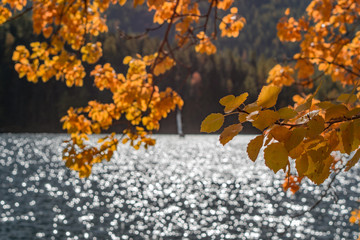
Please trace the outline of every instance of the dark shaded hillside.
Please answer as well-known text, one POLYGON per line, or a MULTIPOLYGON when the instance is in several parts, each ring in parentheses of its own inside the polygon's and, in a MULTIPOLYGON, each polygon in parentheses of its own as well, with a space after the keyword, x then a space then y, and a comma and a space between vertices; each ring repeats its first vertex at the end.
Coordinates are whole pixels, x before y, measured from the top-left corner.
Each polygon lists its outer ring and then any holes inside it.
MULTIPOLYGON (((259 55, 264 55, 267 57, 275 57, 285 53, 291 53, 295 50, 294 46, 288 46, 284 47, 277 38, 276 33, 276 26, 279 19, 283 16, 286 8, 290 8, 292 16, 297 17, 301 16, 304 12, 310 0, 238 0, 233 3, 239 10, 239 15, 244 16, 247 22, 244 28, 238 38, 227 38, 221 39, 216 43, 219 48, 230 48, 235 49, 247 59, 254 51, 259 55)), ((123 7, 115 6, 108 12, 108 20, 110 32, 117 33, 117 32, 134 33, 142 33, 144 29, 153 27, 152 20, 152 15, 143 8, 139 7, 134 10, 130 4, 123 7), (141 18, 137 17, 141 14, 141 18)), ((151 33, 151 36, 161 37, 163 32, 161 30, 151 33)))
MULTIPOLYGON (((217 100, 227 94, 239 94, 246 91, 254 98, 266 80, 268 71, 274 63, 274 58, 280 57, 284 54, 293 52, 295 48, 285 48, 276 38, 276 24, 286 8, 290 7, 294 9, 293 13, 298 16, 303 12, 308 1, 286 0, 273 0, 269 1, 261 0, 246 0, 236 2, 240 12, 247 20, 247 24, 241 33, 238 39, 223 39, 218 42, 219 52, 213 56, 196 55, 192 50, 178 52, 178 58, 191 67, 189 72, 179 66, 165 76, 160 83, 161 87, 170 86, 180 93, 185 102, 183 113, 185 133, 198 133, 200 124, 206 115, 212 112, 222 111, 217 100)), ((99 99, 104 102, 109 100, 110 94, 106 92, 99 92, 93 86, 92 79, 87 77, 83 88, 67 88, 63 83, 52 80, 47 83, 32 84, 23 79, 18 79, 11 60, 12 52, 18 44, 26 44, 37 38, 32 34, 31 21, 24 17, 0 27, 0 132, 61 132, 61 126, 59 120, 70 106, 85 106, 88 100, 99 99)), ((135 53, 146 54, 155 52, 162 30, 151 34, 151 37, 138 40, 124 40, 122 31, 130 33, 138 33, 151 26, 152 15, 139 8, 134 10, 126 7, 113 7, 108 14, 110 32, 100 37, 104 47, 104 54, 99 64, 110 62, 118 72, 125 72, 127 68, 121 63, 124 57, 135 53)), ((175 115, 170 115, 169 119, 164 120, 161 131, 176 133, 175 115)), ((290 89, 280 96, 280 105, 286 105, 294 91, 290 89)))

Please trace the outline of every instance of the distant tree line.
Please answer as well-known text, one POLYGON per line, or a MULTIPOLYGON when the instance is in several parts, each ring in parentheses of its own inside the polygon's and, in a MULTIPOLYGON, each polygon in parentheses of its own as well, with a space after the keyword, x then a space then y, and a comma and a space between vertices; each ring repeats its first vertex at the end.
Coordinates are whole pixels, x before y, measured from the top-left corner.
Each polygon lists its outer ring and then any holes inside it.
MULTIPOLYGON (((292 7, 301 14, 305 7, 307 1, 287 0, 256 0, 254 1, 238 1, 238 8, 245 11, 240 13, 247 19, 247 24, 238 39, 228 39, 219 41, 218 46, 220 53, 212 56, 196 56, 192 49, 175 53, 177 58, 184 66, 180 64, 172 71, 159 79, 159 84, 169 86, 176 90, 184 100, 185 104, 182 113, 185 133, 198 133, 200 124, 204 117, 210 113, 222 110, 217 100, 225 95, 249 92, 251 96, 257 96, 261 87, 266 81, 268 71, 275 63, 295 51, 290 47, 285 49, 276 38, 276 23, 287 7, 292 7)), ((67 88, 64 83, 52 80, 46 83, 31 84, 23 78, 19 79, 11 59, 15 46, 28 43, 30 39, 37 38, 33 35, 30 16, 25 16, 0 27, 0 132, 61 132, 61 124, 58 119, 65 114, 69 106, 84 106, 88 100, 99 99, 105 102, 109 100, 110 94, 98 91, 94 88, 92 79, 88 76, 82 88, 67 88)), ((103 56, 99 64, 110 62, 115 69, 120 72, 125 72, 126 68, 122 63, 124 57, 132 53, 149 54, 156 51, 155 47, 161 34, 161 30, 139 39, 132 39, 128 40, 124 33, 132 36, 138 34, 148 26, 144 26, 143 19, 138 18, 139 13, 143 14, 142 9, 138 9, 136 14, 132 11, 126 11, 126 8, 114 7, 108 15, 110 30, 107 34, 100 36, 104 48, 103 56)), ((161 127, 161 133, 176 133, 175 115, 164 120, 161 127)), ((280 95, 280 105, 287 105, 296 89, 294 87, 280 95)), ((329 92, 336 91, 333 84, 329 84, 329 92)), ((151 19, 151 14, 145 14, 145 18, 151 19)), ((328 93, 319 93, 326 97, 328 93)))

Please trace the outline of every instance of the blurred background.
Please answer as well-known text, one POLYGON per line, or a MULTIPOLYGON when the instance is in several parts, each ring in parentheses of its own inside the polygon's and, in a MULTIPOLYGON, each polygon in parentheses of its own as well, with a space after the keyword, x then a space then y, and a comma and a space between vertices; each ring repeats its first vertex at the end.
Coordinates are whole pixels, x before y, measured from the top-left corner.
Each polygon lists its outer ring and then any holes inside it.
MULTIPOLYGON (((250 96, 248 101, 254 101, 262 86, 266 81, 268 71, 276 62, 282 62, 296 52, 296 45, 288 44, 284 45, 277 39, 276 24, 283 15, 286 8, 290 7, 292 16, 299 17, 304 13, 308 1, 288 0, 247 0, 235 2, 235 6, 239 8, 239 14, 246 18, 247 23, 238 38, 231 38, 218 39, 217 44, 218 51, 214 56, 198 55, 191 49, 177 52, 177 58, 191 68, 187 69, 178 64, 172 71, 161 77, 158 83, 162 89, 169 86, 176 90, 181 96, 185 103, 182 113, 184 133, 199 133, 201 121, 210 113, 222 111, 221 105, 217 101, 222 97, 229 94, 239 94, 247 91, 250 96)), ((62 132, 60 120, 70 106, 76 107, 85 106, 89 100, 97 99, 103 102, 110 102, 111 94, 105 91, 101 92, 93 86, 93 79, 88 75, 94 66, 86 65, 88 74, 84 82, 84 87, 77 87, 67 88, 63 82, 52 80, 46 83, 40 82, 36 84, 27 82, 24 78, 20 79, 14 69, 14 64, 11 59, 15 47, 20 44, 28 46, 31 41, 37 40, 42 41, 42 37, 33 34, 31 16, 26 15, 0 27, 0 132, 62 132)), ((161 29, 144 38, 127 40, 123 34, 135 35, 143 32, 147 28, 152 26, 152 14, 140 7, 133 9, 131 5, 127 6, 113 6, 107 14, 109 32, 100 36, 104 52, 99 64, 109 62, 120 73, 126 73, 127 67, 122 64, 123 57, 137 53, 142 55, 154 53, 157 49, 158 45, 163 33, 161 29)), ((168 118, 162 121, 160 133, 176 133, 176 114, 172 113, 168 118)), ((279 97, 278 108, 292 103, 291 97, 297 90, 295 85, 282 91, 279 97)), ((329 82, 326 86, 321 89, 319 96, 325 98, 331 98, 331 94, 336 94, 338 87, 329 82)), ((255 130, 247 129, 242 132, 254 133, 255 130)), ((115 127, 110 131, 121 131, 115 127)))

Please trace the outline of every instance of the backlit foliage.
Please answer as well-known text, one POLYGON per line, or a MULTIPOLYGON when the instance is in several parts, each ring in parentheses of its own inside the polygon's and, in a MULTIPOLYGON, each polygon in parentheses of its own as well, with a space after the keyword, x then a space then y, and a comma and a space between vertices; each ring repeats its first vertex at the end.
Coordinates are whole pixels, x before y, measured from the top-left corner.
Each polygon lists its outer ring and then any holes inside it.
MULTIPOLYGON (((277 64, 270 70, 266 85, 262 89, 254 103, 245 103, 248 97, 247 92, 238 96, 230 95, 219 100, 224 109, 224 113, 212 113, 201 124, 201 132, 214 132, 221 128, 227 115, 237 115, 238 123, 225 127, 220 136, 220 142, 225 145, 242 130, 242 123, 249 122, 262 133, 249 142, 247 152, 251 160, 255 162, 262 148, 266 165, 275 172, 282 170, 286 173, 284 188, 296 193, 304 177, 317 184, 323 183, 331 174, 341 171, 344 163, 346 172, 357 163, 360 157, 360 106, 358 100, 360 96, 360 32, 357 27, 360 11, 360 2, 353 0, 312 0, 301 18, 295 19, 288 8, 277 26, 279 40, 299 43, 300 51, 282 63, 277 64), (321 101, 316 97, 325 77, 342 84, 344 91, 338 98, 321 101), (277 99, 283 88, 295 84, 301 92, 293 97, 294 104, 280 109, 276 108, 277 99), (348 161, 338 157, 338 152, 350 156, 348 161), (311 89, 316 85, 317 89, 308 95, 304 89, 311 89)), ((81 178, 89 176, 93 165, 104 160, 110 160, 119 142, 128 143, 136 149, 153 145, 155 141, 151 136, 152 131, 160 129, 159 122, 177 107, 181 108, 183 104, 181 97, 173 90, 169 88, 162 90, 157 85, 160 76, 166 79, 166 73, 178 63, 174 51, 193 46, 198 53, 213 54, 217 51, 214 42, 219 32, 222 37, 237 37, 247 21, 237 14, 238 9, 232 6, 234 0, 214 0, 204 1, 203 8, 199 7, 199 1, 183 0, 134 0, 131 4, 135 7, 142 5, 153 13, 153 23, 158 25, 154 29, 165 28, 164 35, 157 52, 146 56, 135 54, 124 58, 123 63, 129 67, 126 73, 117 73, 109 63, 94 66, 90 74, 97 89, 111 92, 113 101, 106 103, 91 101, 82 108, 70 108, 67 115, 62 118, 63 127, 72 136, 62 154, 67 166, 79 172, 81 178), (98 140, 98 144, 91 145, 88 135, 107 130, 115 124, 124 124, 121 140, 112 134, 98 140), (169 36, 175 36, 173 42, 169 36)), ((82 86, 86 75, 84 64, 94 64, 102 57, 102 44, 95 39, 98 35, 107 31, 106 11, 111 4, 125 5, 127 0, 74 0, 70 1, 56 0, 2 0, 0 6, 0 24, 5 24, 12 19, 32 11, 33 29, 35 34, 42 34, 44 41, 31 43, 29 47, 19 45, 13 54, 16 71, 30 82, 46 81, 53 79, 64 81, 67 86, 82 86)), ((356 223, 358 212, 354 211, 350 221, 356 223)))
MULTIPOLYGON (((146 56, 134 55, 125 57, 123 63, 129 67, 126 73, 117 73, 110 64, 96 65, 90 73, 94 80, 94 85, 101 91, 109 91, 112 95, 112 101, 107 103, 92 101, 82 108, 70 108, 67 115, 62 118, 63 126, 71 136, 63 153, 63 158, 66 162, 66 166, 79 172, 80 177, 88 177, 94 164, 106 160, 110 160, 119 142, 128 143, 137 150, 142 146, 147 147, 155 144, 155 140, 151 137, 151 133, 159 129, 161 119, 165 118, 172 111, 183 106, 183 102, 180 96, 170 88, 160 89, 157 85, 158 79, 177 64, 174 52, 180 49, 194 46, 196 51, 200 53, 212 54, 216 53, 216 47, 212 42, 216 37, 219 27, 222 36, 237 37, 246 20, 237 15, 237 8, 231 8, 233 0, 225 0, 221 1, 213 0, 208 1, 201 12, 198 1, 178 0, 174 1, 166 0, 157 1, 151 0, 134 0, 131 4, 135 7, 143 5, 153 14, 153 23, 159 25, 153 29, 165 28, 165 34, 156 53, 146 56), (92 145, 89 139, 89 134, 98 134, 116 124, 123 126, 121 139, 117 138, 114 133, 98 140, 98 144, 92 145), (169 39, 170 34, 175 36, 175 42, 169 39)), ((0 24, 4 24, 28 12, 32 12, 33 30, 35 34, 42 34, 44 42, 33 42, 28 46, 17 46, 12 58, 15 63, 15 69, 21 78, 25 77, 28 81, 35 83, 39 81, 47 82, 51 79, 64 81, 68 87, 77 86, 82 86, 86 75, 85 64, 95 64, 102 56, 102 44, 96 41, 96 36, 109 30, 106 24, 106 12, 110 4, 123 6, 127 1, 107 0, 103 1, 95 0, 74 0, 70 1, 56 0, 2 0, 0 4, 0 24)))
MULTIPOLYGON (((222 119, 215 121, 213 113, 202 122, 202 132, 212 132, 220 129, 226 116, 236 114, 240 124, 247 121, 263 133, 248 144, 248 153, 251 160, 255 161, 261 148, 264 148, 265 164, 276 173, 281 169, 293 177, 301 178, 306 177, 318 185, 326 180, 331 173, 340 170, 335 166, 338 161, 335 153, 339 151, 344 154, 350 155, 355 150, 355 155, 347 162, 346 171, 356 164, 359 159, 360 130, 359 79, 360 48, 359 41, 360 32, 356 31, 355 21, 359 20, 360 6, 356 1, 327 1, 317 0, 311 2, 306 10, 306 15, 297 20, 287 15, 291 13, 288 9, 278 25, 278 36, 282 41, 299 42, 301 50, 292 57, 293 62, 286 65, 278 64, 271 69, 267 81, 268 85, 263 87, 256 102, 244 105, 244 99, 237 101, 238 97, 232 95, 222 98, 220 102, 224 107, 224 114, 216 113, 216 119, 222 119), (315 93, 296 95, 292 98, 296 104, 279 109, 275 107, 279 95, 283 87, 295 84, 308 88, 313 86, 316 79, 320 79, 315 93), (332 101, 321 101, 316 98, 317 91, 321 86, 321 78, 328 76, 334 81, 340 82, 349 92, 339 95, 337 99, 332 101), (295 169, 291 169, 289 161, 295 161, 295 169)), ((229 135, 229 131, 225 128, 223 134, 229 135)), ((233 131, 233 136, 237 135, 238 131, 233 131)))
MULTIPOLYGON (((249 158, 254 162, 257 158, 261 148, 264 152, 265 164, 276 173, 282 169, 286 174, 284 188, 296 193, 303 178, 307 178, 317 184, 323 183, 332 173, 336 173, 342 170, 341 165, 345 164, 345 171, 351 169, 358 161, 360 157, 360 107, 359 103, 360 91, 359 85, 360 75, 360 32, 357 25, 360 19, 360 2, 353 0, 312 0, 306 10, 306 14, 297 20, 290 16, 290 9, 285 10, 285 15, 278 24, 278 38, 284 42, 298 42, 301 50, 290 59, 286 59, 287 64, 277 64, 270 71, 267 81, 268 85, 263 87, 256 102, 245 104, 240 102, 235 104, 235 96, 227 96, 220 100, 220 104, 225 105, 224 114, 218 113, 216 119, 222 119, 229 115, 238 115, 239 124, 248 122, 261 131, 260 135, 251 140, 247 148, 249 158), (278 96, 284 86, 295 85, 301 90, 305 88, 312 89, 315 83, 318 87, 314 92, 309 94, 303 93, 293 96, 294 104, 280 109, 275 108, 278 96), (344 90, 337 98, 324 101, 317 100, 317 93, 325 77, 330 78, 335 82, 340 82, 344 90), (339 152, 345 156, 349 156, 348 161, 340 164, 345 158, 339 157, 339 152), (232 111, 225 110, 231 106, 232 111)), ((220 122, 206 118, 202 125, 202 131, 208 132, 215 131, 221 128, 220 122)), ((358 222, 358 211, 353 211, 350 222, 358 222)), ((225 128, 220 136, 221 143, 226 144, 222 139, 221 135, 229 133, 225 128)), ((233 131, 234 137, 239 132, 233 131)))

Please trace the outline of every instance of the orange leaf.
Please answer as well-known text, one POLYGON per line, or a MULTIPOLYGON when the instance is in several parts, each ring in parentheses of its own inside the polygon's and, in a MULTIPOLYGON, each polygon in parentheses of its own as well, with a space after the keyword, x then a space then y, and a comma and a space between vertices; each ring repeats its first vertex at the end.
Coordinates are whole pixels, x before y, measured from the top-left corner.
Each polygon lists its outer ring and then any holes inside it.
POLYGON ((227 127, 224 130, 221 134, 219 139, 221 144, 224 145, 234 138, 242 129, 243 128, 241 124, 240 123, 238 124, 234 124, 227 127))
POLYGON ((250 159, 254 162, 255 162, 258 156, 260 150, 263 145, 264 135, 259 135, 250 141, 247 147, 247 152, 250 159))

